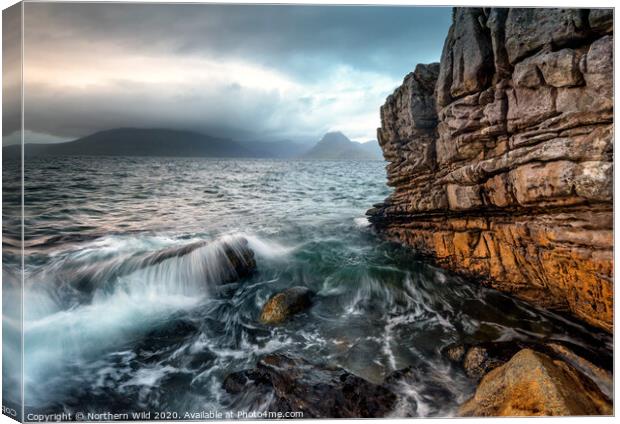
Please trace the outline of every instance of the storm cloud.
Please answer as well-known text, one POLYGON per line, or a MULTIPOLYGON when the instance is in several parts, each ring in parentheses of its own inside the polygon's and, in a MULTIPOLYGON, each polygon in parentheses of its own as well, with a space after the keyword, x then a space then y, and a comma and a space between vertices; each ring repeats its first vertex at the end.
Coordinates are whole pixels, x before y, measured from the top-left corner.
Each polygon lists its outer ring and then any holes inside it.
POLYGON ((26 3, 24 17, 25 128, 31 132, 66 138, 78 137, 98 130, 117 127, 152 127, 186 129, 239 139, 314 139, 329 130, 341 130, 351 137, 362 140, 373 138, 379 122, 379 108, 385 98, 417 64, 438 60, 451 15, 450 8, 322 6, 290 6, 102 3, 96 4, 26 3))

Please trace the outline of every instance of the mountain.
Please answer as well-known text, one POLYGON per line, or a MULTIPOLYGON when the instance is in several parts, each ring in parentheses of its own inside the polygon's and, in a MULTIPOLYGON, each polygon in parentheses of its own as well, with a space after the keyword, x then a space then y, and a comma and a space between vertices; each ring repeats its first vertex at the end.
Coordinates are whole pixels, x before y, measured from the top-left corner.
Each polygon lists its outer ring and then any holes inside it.
POLYGON ((263 141, 241 142, 240 144, 253 152, 256 158, 272 158, 283 159, 296 158, 308 151, 313 146, 306 144, 300 143, 288 140, 281 141, 263 141))
MULTIPOLYGON (((154 156, 171 157, 278 158, 286 159, 298 157, 310 149, 309 145, 288 140, 278 141, 261 141, 241 142, 228 139, 219 138, 189 131, 162 129, 119 128, 110 130, 101 131, 73 141, 60 143, 25 143, 25 152, 27 156, 58 156, 62 155, 73 156, 89 155, 100 156, 154 156)), ((3 155, 8 158, 18 156, 20 151, 20 145, 11 145, 3 147, 3 155)))
POLYGON ((372 140, 366 142, 360 143, 361 147, 379 160, 383 159, 383 152, 377 140, 372 140))
MULTIPOLYGON (((229 139, 218 138, 190 131, 159 129, 120 128, 97 132, 88 136, 69 142, 49 144, 40 144, 26 143, 24 147, 26 156, 57 156, 61 155, 76 156, 84 155, 101 156, 148 156, 181 157, 257 157, 257 153, 252 150, 247 146, 229 139)), ((20 146, 12 145, 3 148, 3 155, 8 156, 18 155, 20 146)))
POLYGON ((352 141, 340 132, 329 132, 311 149, 300 157, 304 159, 327 160, 379 160, 383 159, 380 149, 376 141, 365 143, 364 144, 352 141), (376 148, 372 143, 377 144, 376 148))

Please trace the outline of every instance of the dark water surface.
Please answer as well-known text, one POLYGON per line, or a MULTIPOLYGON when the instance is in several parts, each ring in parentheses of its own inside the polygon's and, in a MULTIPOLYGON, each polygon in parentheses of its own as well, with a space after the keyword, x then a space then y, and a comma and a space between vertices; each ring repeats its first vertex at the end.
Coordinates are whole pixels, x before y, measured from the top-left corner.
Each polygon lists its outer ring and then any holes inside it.
MULTIPOLYGON (((572 343, 609 360, 612 338, 473 284, 415 258, 410 250, 381 241, 369 228, 363 212, 388 195, 383 162, 335 162, 129 158, 57 158, 29 160, 26 165, 25 210, 26 280, 25 295, 25 392, 27 409, 46 412, 94 411, 99 412, 171 411, 182 418, 185 412, 265 409, 270 395, 251 393, 234 399, 220 387, 224 377, 231 372, 252 367, 262 355, 278 352, 323 364, 337 365, 372 382, 381 382, 388 373, 414 365, 420 381, 402 387, 394 416, 443 416, 453 414, 457 405, 473 393, 474 383, 442 357, 440 350, 452 342, 550 339, 572 343), (245 236, 256 255, 258 271, 254 276, 224 288, 207 285, 203 276, 210 248, 127 273, 125 263, 130 258, 200 240, 218 241, 245 236), (277 328, 258 323, 260 308, 272 294, 294 285, 307 286, 317 293, 313 307, 277 328)), ((17 268, 19 233, 4 233, 4 261, 17 268)), ((19 205, 18 181, 5 185, 5 208, 19 205)), ((11 164, 4 164, 5 182, 10 180, 11 164)))

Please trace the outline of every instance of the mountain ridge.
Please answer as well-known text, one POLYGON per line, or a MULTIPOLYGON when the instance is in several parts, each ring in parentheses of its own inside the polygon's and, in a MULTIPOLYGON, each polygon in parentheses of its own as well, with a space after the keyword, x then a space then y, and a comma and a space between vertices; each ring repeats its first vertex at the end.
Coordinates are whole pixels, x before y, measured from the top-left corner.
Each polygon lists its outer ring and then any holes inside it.
MULTIPOLYGON (((375 140, 364 143, 353 142, 339 131, 326 133, 320 141, 313 145, 286 140, 274 141, 238 141, 227 138, 216 137, 192 131, 160 128, 144 128, 125 127, 99 131, 89 135, 70 141, 58 143, 24 143, 25 157, 40 156, 122 156, 244 158, 301 159, 332 160, 382 160, 382 154, 378 144, 375 140)), ((20 156, 21 144, 3 146, 3 156, 8 158, 20 156)))
POLYGON ((351 140, 339 131, 333 131, 325 134, 319 142, 302 156, 301 159, 326 160, 379 160, 383 159, 379 145, 376 141, 372 141, 365 143, 359 143, 351 140))
MULTIPOLYGON (((46 144, 42 143, 24 143, 25 156, 139 156, 162 157, 202 157, 225 158, 280 158, 297 157, 310 147, 299 143, 284 141, 262 142, 241 142, 226 138, 216 137, 192 131, 160 128, 142 128, 125 127, 99 131, 72 141, 46 144)), ((19 156, 20 145, 3 146, 3 156, 19 156)))

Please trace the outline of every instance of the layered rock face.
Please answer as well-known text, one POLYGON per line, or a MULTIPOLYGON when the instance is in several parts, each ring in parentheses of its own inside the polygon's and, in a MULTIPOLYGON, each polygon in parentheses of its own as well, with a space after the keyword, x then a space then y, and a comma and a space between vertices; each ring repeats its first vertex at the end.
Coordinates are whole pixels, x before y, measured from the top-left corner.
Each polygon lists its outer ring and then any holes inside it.
POLYGON ((418 65, 381 108, 382 123, 377 135, 388 164, 388 183, 396 189, 386 201, 367 212, 372 223, 385 237, 407 244, 421 253, 431 255, 440 265, 476 278, 493 287, 511 293, 520 298, 551 309, 567 311, 593 325, 612 332, 613 314, 613 14, 612 10, 554 9, 456 8, 439 64, 418 65))

